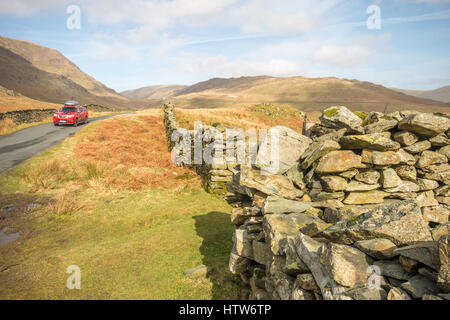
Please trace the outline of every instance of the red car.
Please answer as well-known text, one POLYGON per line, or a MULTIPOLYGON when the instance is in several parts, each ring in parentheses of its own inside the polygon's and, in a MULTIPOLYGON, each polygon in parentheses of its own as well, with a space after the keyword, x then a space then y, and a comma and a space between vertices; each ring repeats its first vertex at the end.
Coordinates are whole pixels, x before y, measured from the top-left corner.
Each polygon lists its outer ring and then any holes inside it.
POLYGON ((55 126, 62 125, 72 125, 76 127, 81 123, 88 123, 89 121, 88 115, 88 111, 85 107, 81 107, 77 101, 67 101, 64 105, 60 110, 53 115, 53 122, 55 126))

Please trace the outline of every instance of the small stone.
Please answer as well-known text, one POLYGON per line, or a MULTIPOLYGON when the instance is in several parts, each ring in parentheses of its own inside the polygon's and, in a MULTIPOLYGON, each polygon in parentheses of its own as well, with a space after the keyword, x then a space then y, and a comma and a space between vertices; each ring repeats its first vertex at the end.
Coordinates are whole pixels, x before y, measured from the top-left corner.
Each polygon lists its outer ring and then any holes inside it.
POLYGON ((359 204, 375 204, 382 203, 386 194, 385 192, 377 190, 372 190, 374 191, 358 192, 354 192, 350 193, 344 201, 344 204, 354 205, 359 204))
POLYGON ((339 172, 339 176, 347 179, 351 179, 356 176, 359 172, 357 169, 353 169, 351 170, 340 173, 339 172))
POLYGON ((412 181, 402 180, 401 184, 396 187, 392 188, 385 188, 385 191, 389 193, 401 193, 418 192, 420 189, 418 185, 412 181))
POLYGON ((418 195, 416 199, 416 201, 421 208, 424 207, 426 207, 439 206, 439 202, 435 199, 433 191, 426 191, 419 194, 418 195))
POLYGON ((389 292, 387 298, 387 300, 412 300, 408 293, 402 289, 398 287, 393 287, 389 292))
POLYGON ((444 300, 444 299, 438 296, 429 294, 426 294, 422 296, 422 300, 435 300, 439 301, 440 300, 444 300))
POLYGON ((436 270, 438 269, 439 262, 438 251, 438 246, 436 242, 432 241, 422 242, 414 244, 404 247, 396 249, 394 252, 402 256, 419 262, 427 266, 436 270))
POLYGON ((441 134, 439 135, 434 137, 428 140, 431 142, 431 143, 433 147, 441 147, 445 146, 450 145, 450 140, 445 134, 441 134))
POLYGON ((400 164, 402 159, 398 152, 390 151, 383 152, 375 151, 364 149, 362 153, 362 162, 365 163, 377 165, 393 165, 400 164))
POLYGON ((374 170, 366 170, 359 173, 355 176, 355 180, 368 184, 377 184, 380 178, 380 174, 378 171, 374 170))
POLYGON ((420 208, 414 200, 408 200, 404 201, 397 201, 392 203, 380 205, 373 209, 353 218, 340 221, 322 232, 323 236, 333 241, 345 244, 352 244, 356 241, 378 238, 385 238, 390 240, 398 246, 420 241, 432 241, 431 234, 427 223, 423 220, 420 208))
POLYGON ((328 108, 324 111, 320 119, 321 123, 325 126, 329 128, 336 129, 340 129, 344 128, 351 132, 360 133, 364 133, 364 129, 362 126, 362 119, 356 115, 347 108, 343 106, 336 106, 328 108))
POLYGON ((450 233, 440 238, 438 246, 439 246, 439 251, 440 269, 438 275, 438 285, 441 291, 446 293, 450 293, 450 233))
POLYGON ((360 182, 355 181, 351 181, 348 185, 345 191, 349 192, 362 191, 369 191, 378 189, 382 186, 379 184, 367 184, 360 182))
POLYGON ((249 259, 239 256, 235 250, 230 254, 229 269, 232 274, 239 274, 244 272, 247 271, 251 261, 249 259))
POLYGON ((414 166, 404 165, 402 165, 395 168, 395 170, 398 176, 402 179, 410 180, 412 181, 416 181, 417 179, 417 172, 414 166))
POLYGON ((400 178, 397 174, 395 170, 391 168, 386 168, 388 169, 383 170, 381 174, 381 181, 384 189, 385 188, 391 188, 398 187, 401 183, 402 185, 402 181, 400 178))
POLYGON ((253 243, 253 251, 254 261, 262 265, 266 265, 269 262, 270 258, 270 247, 266 243, 254 240, 253 243))
POLYGON ((382 289, 356 288, 345 292, 345 295, 350 297, 355 300, 386 300, 387 296, 386 292, 382 289))
POLYGON ((423 151, 416 165, 419 168, 423 168, 432 165, 447 163, 448 161, 447 157, 437 152, 429 151, 423 151))
POLYGON ((405 271, 409 273, 412 273, 417 271, 419 263, 415 260, 408 258, 404 256, 400 256, 399 258, 399 262, 405 271))
POLYGON ((410 153, 415 154, 420 153, 427 150, 431 148, 431 144, 428 140, 424 140, 416 143, 410 146, 404 148, 404 150, 410 153))
POLYGON ((374 262, 374 265, 380 268, 381 274, 381 275, 399 280, 409 280, 412 276, 412 275, 405 271, 403 267, 398 263, 395 261, 383 260, 378 261, 374 262))
POLYGON ((355 245, 358 249, 370 256, 376 259, 390 259, 398 255, 393 251, 398 247, 394 243, 389 240, 381 238, 376 239, 356 241, 355 245))
POLYGON ((369 266, 366 259, 366 255, 362 252, 349 246, 332 243, 328 243, 325 250, 322 254, 325 266, 330 274, 333 276, 334 281, 339 284, 347 287, 362 286, 366 284, 367 276, 367 270, 369 266))
POLYGON ((321 179, 322 185, 325 190, 332 191, 344 191, 347 187, 348 183, 347 183, 346 179, 343 178, 338 176, 322 176, 321 179))
POLYGON ((436 206, 434 207, 426 207, 422 208, 422 215, 424 220, 428 222, 438 223, 439 224, 443 224, 449 222, 449 210, 446 209, 440 206, 436 206))
POLYGON ((298 281, 300 287, 305 290, 317 292, 320 292, 320 288, 318 287, 316 282, 312 274, 311 273, 307 273, 305 274, 301 274, 297 276, 297 283, 298 281))
POLYGON ((439 187, 439 183, 438 182, 434 180, 424 179, 419 178, 417 181, 418 184, 420 188, 420 191, 426 191, 433 190, 439 187))
POLYGON ((441 148, 440 148, 438 152, 444 155, 449 159, 450 159, 450 145, 446 145, 448 146, 445 146, 441 148))
POLYGON ((440 134, 445 132, 449 129, 450 125, 450 119, 445 117, 439 116, 429 113, 420 113, 414 114, 408 116, 399 123, 398 128, 401 130, 410 131, 422 136, 427 137, 433 137, 440 134))
POLYGON ((300 166, 302 169, 306 169, 310 167, 313 163, 327 154, 332 151, 338 150, 342 147, 337 142, 329 140, 324 140, 326 141, 321 141, 313 142, 308 148, 302 156, 302 161, 300 166))
POLYGON ((447 223, 437 226, 436 227, 432 229, 432 237, 434 241, 439 241, 439 239, 443 236, 447 234, 450 234, 450 222, 447 222, 447 223))
POLYGON ((191 278, 198 277, 206 277, 207 273, 207 267, 204 265, 202 265, 195 268, 187 270, 184 271, 184 275, 191 278))
POLYGON ((366 166, 361 162, 362 157, 349 150, 345 150, 343 151, 333 151, 324 156, 320 161, 316 169, 316 173, 335 173, 344 172, 354 168, 365 168, 366 166))
POLYGON ((267 215, 268 214, 293 213, 301 213, 306 211, 311 208, 311 203, 284 199, 279 197, 269 196, 265 201, 263 205, 262 210, 263 214, 267 215))
POLYGON ((415 157, 404 150, 402 149, 400 149, 397 153, 400 157, 400 164, 410 165, 411 166, 415 165, 417 161, 415 157))
POLYGON ((426 294, 435 294, 439 292, 437 287, 432 281, 425 277, 420 275, 416 275, 401 285, 401 288, 408 292, 414 298, 418 299, 422 298, 426 294))
POLYGON ((404 146, 409 146, 415 143, 419 140, 417 136, 414 134, 410 132, 406 131, 401 131, 394 134, 393 137, 394 140, 400 143, 404 146))
POLYGON ((400 148, 400 144, 390 139, 385 137, 385 135, 378 133, 363 135, 355 135, 345 136, 341 138, 340 143, 344 149, 366 149, 380 151, 384 151, 397 150, 400 148))
POLYGON ((313 200, 316 201, 323 201, 335 199, 342 201, 344 199, 345 195, 345 193, 343 192, 320 192, 320 193, 314 196, 313 195, 313 200))

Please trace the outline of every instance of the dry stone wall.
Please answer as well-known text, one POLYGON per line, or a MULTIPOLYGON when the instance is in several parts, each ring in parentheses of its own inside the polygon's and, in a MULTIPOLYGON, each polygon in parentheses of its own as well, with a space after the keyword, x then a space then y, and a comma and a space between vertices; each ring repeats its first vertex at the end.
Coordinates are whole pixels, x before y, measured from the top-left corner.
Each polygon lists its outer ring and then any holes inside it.
MULTIPOLYGON (((319 125, 304 124, 304 135, 295 134, 286 128, 280 138, 291 142, 287 144, 280 141, 279 154, 281 166, 278 171, 268 173, 266 168, 257 164, 226 167, 232 175, 225 191, 236 195, 228 198, 233 207, 231 219, 235 226, 234 247, 230 257, 229 270, 241 279, 242 286, 241 299, 266 300, 271 299, 294 300, 399 300, 422 299, 442 300, 450 298, 449 230, 450 188, 450 116, 443 114, 430 114, 408 111, 385 114, 374 112, 367 114, 356 114, 344 107, 333 107, 324 111, 319 125)), ((177 126, 172 112, 166 112, 165 121, 169 136, 177 126)), ((257 158, 268 157, 266 148, 259 148, 257 158)))
POLYGON ((18 124, 25 123, 39 122, 53 115, 56 109, 34 109, 32 110, 25 110, 13 111, 2 113, 0 113, 0 120, 10 119, 14 121, 14 123, 18 124))

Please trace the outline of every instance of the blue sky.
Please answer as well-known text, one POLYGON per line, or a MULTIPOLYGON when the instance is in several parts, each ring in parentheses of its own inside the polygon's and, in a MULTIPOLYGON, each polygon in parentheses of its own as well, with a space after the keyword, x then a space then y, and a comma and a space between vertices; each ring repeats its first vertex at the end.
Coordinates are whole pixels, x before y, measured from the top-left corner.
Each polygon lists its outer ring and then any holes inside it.
POLYGON ((450 0, 387 0, 367 1, 345 0, 157 0, 20 0, 8 1, 0 0, 0 35, 35 42, 58 50, 76 64, 85 72, 117 91, 159 84, 191 84, 214 77, 233 77, 258 75, 324 77, 331 76, 375 82, 386 86, 413 89, 432 89, 450 84, 450 0), (66 26, 69 15, 66 8, 75 4, 80 10, 80 29, 70 29, 66 26), (368 28, 367 21, 375 12, 366 10, 374 4, 380 11, 380 29, 368 28))

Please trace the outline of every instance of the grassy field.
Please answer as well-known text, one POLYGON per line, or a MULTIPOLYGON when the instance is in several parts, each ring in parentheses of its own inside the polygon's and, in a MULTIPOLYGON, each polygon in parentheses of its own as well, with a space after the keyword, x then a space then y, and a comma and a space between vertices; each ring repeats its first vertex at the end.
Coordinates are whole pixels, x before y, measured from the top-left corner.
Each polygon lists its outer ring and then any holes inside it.
POLYGON ((91 124, 61 144, 23 163, 13 171, 0 177, 0 230, 7 228, 8 233, 21 231, 19 240, 0 246, 0 299, 237 299, 238 288, 227 270, 228 259, 232 244, 232 226, 229 218, 230 208, 226 202, 203 191, 198 177, 188 170, 174 166, 167 151, 161 111, 153 111, 145 114, 121 116, 91 124), (67 268, 72 265, 80 266, 81 273, 81 290, 66 289, 67 268), (208 265, 208 276, 190 278, 183 275, 183 271, 203 264, 208 265))

